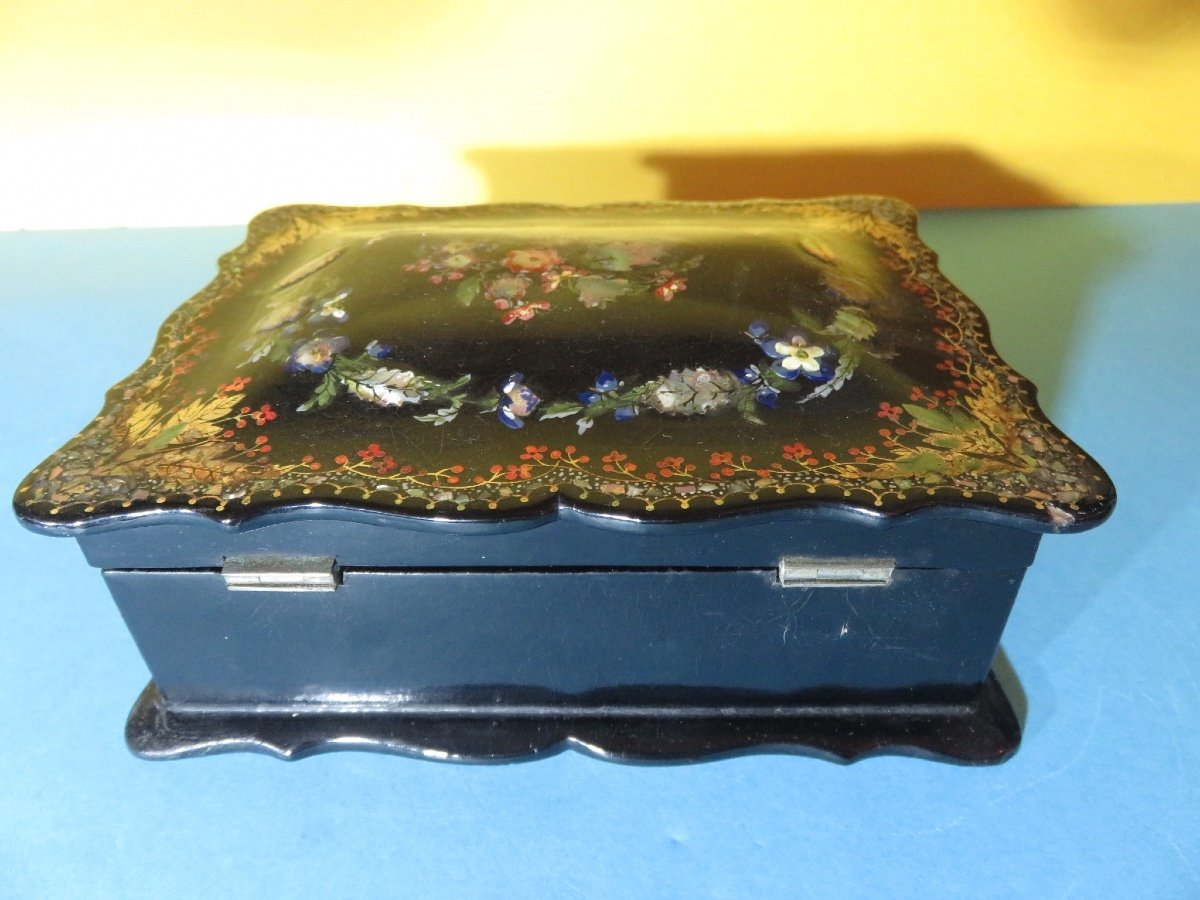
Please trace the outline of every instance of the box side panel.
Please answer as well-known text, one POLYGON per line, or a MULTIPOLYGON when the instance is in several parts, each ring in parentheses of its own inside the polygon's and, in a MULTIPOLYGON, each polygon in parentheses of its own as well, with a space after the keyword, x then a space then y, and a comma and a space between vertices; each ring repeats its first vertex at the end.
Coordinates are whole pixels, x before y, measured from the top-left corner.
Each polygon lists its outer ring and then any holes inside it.
POLYGON ((507 573, 346 571, 337 591, 312 593, 230 592, 216 572, 107 571, 104 575, 160 689, 173 704, 396 704, 604 703, 638 693, 667 703, 762 703, 897 698, 916 700, 970 695, 985 678, 1023 572, 1018 570, 980 572, 898 570, 887 588, 783 588, 768 572, 711 572, 507 573))
POLYGON ((383 568, 443 567, 448 568, 594 566, 721 567, 740 568, 775 567, 783 555, 830 557, 893 557, 899 566, 914 568, 1000 569, 1025 568, 1032 562, 1041 535, 1026 530, 931 513, 923 518, 872 524, 845 521, 818 511, 789 511, 770 515, 673 524, 605 521, 573 514, 540 523, 510 523, 506 526, 434 525, 402 527, 383 518, 353 522, 325 511, 237 531, 200 518, 182 519, 165 517, 121 529, 81 534, 79 540, 91 564, 101 568, 171 569, 219 566, 226 555, 283 554, 336 557, 343 566, 383 568))

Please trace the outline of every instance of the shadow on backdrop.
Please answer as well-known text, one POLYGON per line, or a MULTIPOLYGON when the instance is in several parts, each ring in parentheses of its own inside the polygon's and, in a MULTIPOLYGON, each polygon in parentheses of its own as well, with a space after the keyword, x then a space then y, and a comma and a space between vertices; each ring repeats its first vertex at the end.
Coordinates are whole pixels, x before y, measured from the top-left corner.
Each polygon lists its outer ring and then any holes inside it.
POLYGON ((1066 205, 1070 201, 1050 189, 970 149, 953 146, 918 146, 881 149, 863 148, 840 148, 787 152, 657 152, 646 155, 646 164, 664 174, 666 199, 720 201, 762 196, 796 198, 853 193, 895 195, 922 209, 997 207, 1037 207, 1066 205))
POLYGON ((1200 27, 1200 2, 1195 0, 1098 0, 1062 0, 1056 7, 1052 3, 1043 8, 1050 12, 1058 12, 1069 27, 1099 38, 1113 45, 1159 45, 1190 38, 1200 27))
POLYGON ((898 196, 923 209, 998 207, 1034 207, 1070 205, 1070 198, 967 147, 947 145, 880 148, 854 147, 801 150, 742 148, 720 150, 631 146, 520 148, 481 148, 467 152, 465 159, 483 174, 491 202, 533 201, 571 203, 662 199, 712 201, 768 197, 793 199, 851 193, 871 193, 898 196))

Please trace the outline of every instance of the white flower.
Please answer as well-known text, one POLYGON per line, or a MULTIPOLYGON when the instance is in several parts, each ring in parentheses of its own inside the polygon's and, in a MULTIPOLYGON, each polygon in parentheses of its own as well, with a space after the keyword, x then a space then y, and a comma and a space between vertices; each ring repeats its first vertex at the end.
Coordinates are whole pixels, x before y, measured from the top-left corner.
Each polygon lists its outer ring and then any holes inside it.
POLYGON ((400 406, 410 403, 420 403, 427 395, 422 388, 421 380, 414 372, 387 368, 379 368, 348 381, 348 389, 360 398, 381 406, 400 406))
POLYGON ((825 353, 825 348, 814 345, 809 345, 804 337, 797 335, 786 341, 776 341, 773 348, 782 368, 790 372, 801 370, 808 373, 815 373, 820 372, 822 367, 820 359, 825 353))

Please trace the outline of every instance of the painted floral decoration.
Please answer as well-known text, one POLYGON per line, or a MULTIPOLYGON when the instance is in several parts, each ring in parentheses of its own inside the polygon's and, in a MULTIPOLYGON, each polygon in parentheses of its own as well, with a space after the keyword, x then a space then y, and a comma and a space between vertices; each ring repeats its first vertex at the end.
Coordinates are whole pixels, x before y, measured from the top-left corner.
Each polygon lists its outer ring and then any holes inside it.
POLYGON ((672 260, 678 252, 665 244, 641 242, 614 242, 603 244, 570 244, 559 247, 531 246, 505 249, 492 243, 451 242, 427 247, 424 257, 403 265, 405 271, 424 274, 431 285, 454 285, 453 295, 458 302, 468 306, 481 298, 500 312, 500 321, 507 325, 531 320, 538 314, 551 311, 563 297, 572 297, 586 308, 602 308, 619 299, 647 294, 667 303, 687 288, 687 272, 702 263, 702 255, 672 260))
POLYGON ((349 341, 343 337, 333 337, 331 338, 317 338, 294 345, 286 364, 287 370, 291 372, 307 371, 312 373, 323 374, 332 366, 336 354, 341 353, 349 347, 349 341))
MULTIPOLYGON (((345 279, 345 262, 375 245, 352 230, 342 245, 303 258, 304 242, 342 224, 383 229, 447 211, 292 209, 258 226, 253 241, 224 259, 219 279, 168 320, 149 363, 114 390, 100 418, 23 482, 17 501, 26 518, 51 523, 153 505, 193 505, 220 513, 262 501, 328 499, 415 511, 516 509, 558 494, 584 504, 650 512, 746 505, 765 500, 814 499, 901 512, 934 500, 1018 509, 1057 529, 1106 510, 1113 496, 1103 472, 1043 418, 1026 384, 994 355, 979 311, 938 274, 932 254, 917 240, 910 212, 874 199, 721 207, 735 233, 741 216, 784 216, 781 232, 813 226, 823 235, 797 244, 822 298, 817 302, 773 302, 747 312, 744 336, 727 320, 722 359, 685 359, 649 372, 627 371, 604 359, 573 388, 530 365, 502 380, 472 370, 435 374, 414 363, 412 334, 354 332, 363 299, 345 279), (874 260, 869 272, 842 267, 838 241, 855 241, 860 255, 874 260), (888 365, 898 328, 919 352, 909 366, 888 365), (455 443, 460 434, 480 440, 498 422, 495 456, 455 443), (851 415, 858 436, 838 443, 825 426, 851 415), (310 427, 332 435, 345 433, 338 446, 302 444, 310 427), (252 314, 239 321, 234 314, 250 292, 252 314), (513 451, 507 429, 522 430, 522 449, 513 451), (241 354, 231 364, 214 346, 241 354)), ((602 309, 614 303, 677 303, 681 294, 700 295, 707 256, 668 242, 540 240, 514 244, 495 241, 434 241, 403 257, 397 278, 417 282, 430 304, 448 299, 478 310, 499 334, 516 325, 535 337, 543 319, 564 309, 602 309)))
POLYGON ((520 373, 512 373, 500 390, 500 397, 497 409, 497 416, 502 423, 510 428, 517 429, 524 427, 524 419, 533 413, 540 405, 540 398, 523 384, 524 376, 520 373))
POLYGON ((796 328, 789 329, 781 340, 767 334, 768 327, 765 322, 757 321, 750 325, 748 333, 758 339, 759 345, 767 355, 775 361, 771 365, 772 371, 788 380, 794 380, 801 376, 819 383, 827 382, 834 376, 836 364, 836 353, 814 342, 811 336, 796 328))

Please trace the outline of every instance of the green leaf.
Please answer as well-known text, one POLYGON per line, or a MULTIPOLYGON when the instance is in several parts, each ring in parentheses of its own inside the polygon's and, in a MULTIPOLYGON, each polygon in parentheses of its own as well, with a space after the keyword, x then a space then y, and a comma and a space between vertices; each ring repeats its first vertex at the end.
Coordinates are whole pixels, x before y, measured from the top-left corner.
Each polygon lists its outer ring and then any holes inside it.
POLYGON ((869 340, 876 332, 876 327, 860 309, 845 307, 837 311, 834 321, 829 327, 829 331, 841 334, 857 341, 869 340))
POLYGON ((757 414, 757 403, 754 394, 749 394, 739 399, 737 406, 738 411, 746 421, 756 425, 764 425, 765 423, 757 414))
POLYGON ((763 368, 761 372, 763 380, 766 384, 781 392, 793 392, 798 389, 795 381, 784 378, 768 366, 763 368))
POLYGON ((838 364, 832 379, 819 387, 811 394, 804 398, 799 402, 804 403, 829 396, 833 392, 840 389, 850 380, 857 368, 860 358, 858 352, 851 347, 844 348, 838 347, 841 353, 838 364))
POLYGON ((982 430, 982 423, 967 413, 961 408, 956 406, 949 409, 948 413, 950 417, 956 425, 959 431, 975 431, 982 430))
POLYGON ((414 416, 414 420, 424 423, 432 423, 435 427, 443 425, 452 421, 456 418, 460 408, 459 406, 453 406, 439 409, 434 413, 424 415, 414 416))
POLYGON ((148 443, 148 448, 152 450, 161 449, 181 434, 183 430, 187 427, 188 422, 178 422, 166 428, 157 435, 148 443))
POLYGON ((631 292, 632 286, 628 279, 599 275, 586 275, 573 280, 572 288, 578 293, 580 301, 587 307, 602 307, 622 296, 631 292))
POLYGON ((937 409, 931 409, 913 404, 903 404, 903 408, 920 424, 932 430, 947 433, 954 433, 962 430, 949 415, 937 409))
POLYGON ((962 439, 954 435, 946 434, 939 434, 928 439, 932 445, 948 449, 957 449, 961 447, 963 443, 962 439))
POLYGON ((470 306, 473 302, 480 291, 481 283, 481 276, 471 276, 464 279, 458 283, 455 292, 455 299, 461 304, 465 306, 470 306))
POLYGON ((936 453, 930 451, 915 454, 911 456, 898 459, 895 463, 896 468, 902 472, 915 475, 925 475, 929 473, 941 472, 945 470, 945 464, 942 458, 936 453))
POLYGON ((542 407, 542 413, 539 418, 542 420, 568 417, 577 413, 584 409, 583 405, 579 403, 568 401, 558 401, 560 402, 549 403, 542 407))
POLYGON ((327 406, 338 396, 343 386, 343 379, 331 369, 324 376, 309 399, 297 408, 297 412, 305 412, 315 408, 323 408, 327 406))

